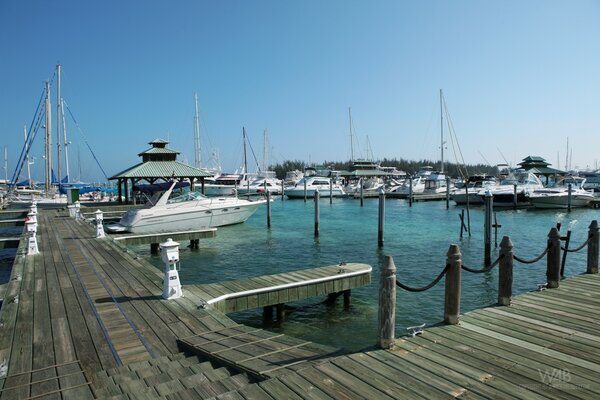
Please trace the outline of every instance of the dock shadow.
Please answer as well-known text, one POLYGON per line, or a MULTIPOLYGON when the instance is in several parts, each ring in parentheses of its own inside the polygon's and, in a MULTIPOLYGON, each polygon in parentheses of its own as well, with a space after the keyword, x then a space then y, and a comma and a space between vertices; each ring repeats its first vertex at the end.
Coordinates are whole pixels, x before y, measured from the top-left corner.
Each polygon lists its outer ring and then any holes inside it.
POLYGON ((99 298, 94 301, 98 304, 111 303, 123 303, 128 302, 134 300, 139 301, 139 300, 143 301, 152 300, 161 300, 164 298, 160 295, 150 295, 146 296, 142 296, 134 297, 127 296, 107 297, 99 298))

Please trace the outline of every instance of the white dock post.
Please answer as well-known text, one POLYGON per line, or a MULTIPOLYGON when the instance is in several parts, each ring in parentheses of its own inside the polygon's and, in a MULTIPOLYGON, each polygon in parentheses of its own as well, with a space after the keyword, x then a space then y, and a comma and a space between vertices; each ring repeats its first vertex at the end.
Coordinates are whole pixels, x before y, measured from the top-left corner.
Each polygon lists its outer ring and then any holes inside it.
POLYGON ((37 223, 37 214, 30 211, 27 215, 27 219, 28 221, 32 221, 36 223, 37 223))
POLYGON ((27 255, 34 255, 39 253, 36 236, 37 228, 37 221, 26 220, 25 223, 28 236, 28 240, 27 255))
POLYGON ((101 238, 105 237, 105 233, 103 227, 103 214, 101 210, 97 210, 95 213, 96 225, 96 238, 101 238))
POLYGON ((72 218, 76 218, 76 211, 75 206, 74 204, 70 204, 66 206, 69 212, 69 216, 72 218))
POLYGON ((30 208, 30 212, 36 214, 37 214, 37 204, 34 200, 31 204, 30 208))
POLYGON ((75 218, 76 220, 80 220, 81 219, 81 215, 80 202, 78 201, 76 202, 75 203, 75 218))
POLYGON ((161 248, 161 257, 165 265, 165 269, 163 287, 163 293, 162 297, 165 299, 174 299, 182 297, 183 294, 177 268, 177 264, 179 260, 179 243, 175 242, 169 237, 167 241, 160 244, 161 248))

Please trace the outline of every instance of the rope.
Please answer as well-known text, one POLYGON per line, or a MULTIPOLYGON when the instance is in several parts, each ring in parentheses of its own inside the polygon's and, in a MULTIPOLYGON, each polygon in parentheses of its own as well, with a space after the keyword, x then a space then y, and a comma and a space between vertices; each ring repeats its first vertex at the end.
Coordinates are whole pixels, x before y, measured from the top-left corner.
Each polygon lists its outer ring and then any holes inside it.
POLYGON ((489 266, 481 269, 474 269, 464 266, 466 265, 461 265, 462 269, 472 273, 483 273, 488 272, 498 265, 501 259, 504 258, 504 254, 501 254, 496 261, 489 266))
POLYGON ((410 292, 420 292, 425 291, 435 286, 447 272, 450 267, 449 263, 444 269, 430 284, 423 287, 417 288, 410 287, 403 284, 397 280, 396 281, 397 286, 398 286, 403 289, 410 292))
POLYGON ((540 260, 546 255, 548 251, 550 246, 548 245, 542 254, 536 258, 532 260, 526 260, 522 259, 515 255, 513 255, 514 260, 524 264, 532 264, 540 260))
POLYGON ((590 236, 581 246, 576 249, 566 249, 565 247, 561 247, 561 250, 568 252, 577 252, 581 250, 588 245, 593 237, 594 236, 590 236))

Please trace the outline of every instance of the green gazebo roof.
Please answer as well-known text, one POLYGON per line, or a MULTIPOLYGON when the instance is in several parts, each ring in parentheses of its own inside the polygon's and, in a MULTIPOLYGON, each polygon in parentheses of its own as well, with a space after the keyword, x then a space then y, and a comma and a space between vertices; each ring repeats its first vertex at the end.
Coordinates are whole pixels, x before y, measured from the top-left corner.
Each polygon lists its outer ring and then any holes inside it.
POLYGON ((133 178, 147 179, 148 178, 162 178, 166 180, 173 176, 177 177, 196 178, 209 177, 213 175, 205 170, 197 168, 175 161, 147 161, 134 166, 118 173, 109 178, 109 180, 133 178))

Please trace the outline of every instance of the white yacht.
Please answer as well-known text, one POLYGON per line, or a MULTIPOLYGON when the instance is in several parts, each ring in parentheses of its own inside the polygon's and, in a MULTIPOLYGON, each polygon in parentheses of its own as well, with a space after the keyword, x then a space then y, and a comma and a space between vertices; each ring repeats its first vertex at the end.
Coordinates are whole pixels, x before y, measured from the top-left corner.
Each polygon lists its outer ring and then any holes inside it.
POLYGON ((445 174, 441 172, 433 171, 430 175, 425 178, 423 194, 430 194, 445 193, 449 190, 452 191, 454 190, 454 186, 451 181, 449 185, 445 174))
POLYGON ((532 205, 537 208, 569 208, 569 201, 572 208, 587 207, 595 197, 592 192, 583 189, 586 179, 581 177, 569 176, 557 181, 554 186, 535 190, 529 194, 529 200, 532 205), (569 200, 569 184, 571 187, 571 196, 569 200))
POLYGON ((233 174, 222 174, 211 183, 206 183, 204 186, 204 194, 207 196, 235 196, 240 190, 247 190, 250 185, 253 178, 245 173, 238 174, 237 172, 233 174))
POLYGON ((196 192, 188 192, 170 199, 175 182, 165 193, 156 193, 144 208, 128 210, 118 223, 106 225, 106 230, 110 232, 129 232, 141 234, 205 229, 241 223, 245 221, 256 211, 258 207, 266 203, 266 200, 253 200, 239 199, 235 197, 228 197, 208 198, 196 192))
POLYGON ((488 189, 492 187, 497 183, 494 177, 482 175, 475 175, 468 178, 463 187, 457 189, 452 193, 451 197, 457 205, 462 205, 467 203, 467 191, 468 193, 468 201, 470 205, 480 205, 484 203, 482 197, 477 193, 483 189, 488 189))
POLYGON ((306 197, 309 198, 313 197, 316 190, 318 190, 321 197, 346 197, 347 195, 342 184, 336 181, 329 177, 316 176, 305 176, 296 184, 292 187, 285 188, 284 193, 289 199, 293 199, 304 198, 305 194, 305 184, 306 186, 306 197))
POLYGON ((282 181, 276 178, 275 171, 258 171, 256 178, 251 181, 249 185, 238 188, 238 194, 256 194, 265 193, 266 190, 271 194, 281 194, 282 190, 282 181))
POLYGON ((488 189, 482 189, 477 193, 483 200, 488 190, 493 196, 493 207, 521 207, 530 205, 529 198, 529 194, 536 190, 544 188, 543 184, 535 174, 522 170, 517 170, 512 173, 501 180, 499 184, 488 189))

